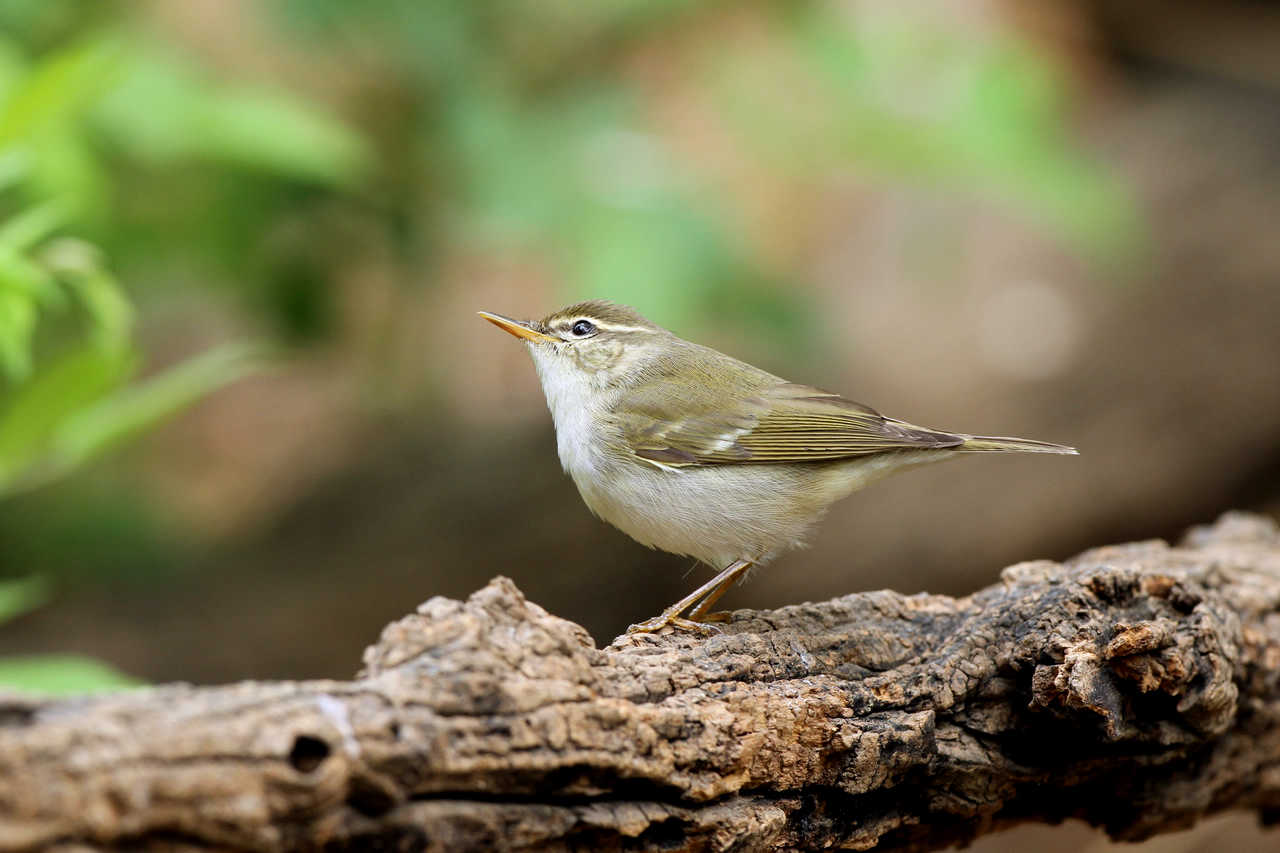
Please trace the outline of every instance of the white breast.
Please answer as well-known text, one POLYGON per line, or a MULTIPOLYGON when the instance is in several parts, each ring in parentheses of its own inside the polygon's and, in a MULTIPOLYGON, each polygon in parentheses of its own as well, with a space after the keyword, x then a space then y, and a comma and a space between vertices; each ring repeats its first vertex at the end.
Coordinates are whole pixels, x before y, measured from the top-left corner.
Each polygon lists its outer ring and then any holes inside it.
POLYGON ((530 345, 530 349, 556 429, 558 455, 564 468, 580 486, 584 478, 588 478, 597 470, 598 462, 592 448, 600 445, 593 439, 603 402, 601 392, 592 386, 586 374, 576 370, 550 369, 547 360, 557 357, 546 352, 540 347, 530 345))

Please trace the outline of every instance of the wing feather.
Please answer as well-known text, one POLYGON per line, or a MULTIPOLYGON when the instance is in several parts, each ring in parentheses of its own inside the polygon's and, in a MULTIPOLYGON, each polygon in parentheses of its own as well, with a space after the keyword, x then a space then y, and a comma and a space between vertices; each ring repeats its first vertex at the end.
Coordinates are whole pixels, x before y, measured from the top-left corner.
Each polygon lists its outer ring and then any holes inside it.
POLYGON ((649 400, 649 405, 628 406, 626 413, 615 413, 618 423, 637 457, 672 467, 726 464, 818 462, 904 449, 957 447, 963 443, 963 437, 922 428, 880 415, 874 409, 818 388, 778 380, 749 395, 730 395, 728 399, 704 402, 701 410, 689 411, 692 400, 649 400), (687 413, 676 421, 660 418, 655 412, 682 409, 687 413))

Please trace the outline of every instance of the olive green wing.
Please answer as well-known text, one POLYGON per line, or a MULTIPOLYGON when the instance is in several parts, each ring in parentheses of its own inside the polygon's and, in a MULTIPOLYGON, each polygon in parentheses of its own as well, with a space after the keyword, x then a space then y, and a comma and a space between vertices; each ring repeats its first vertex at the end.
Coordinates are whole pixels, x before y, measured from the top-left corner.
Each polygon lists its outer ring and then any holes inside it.
POLYGON ((826 391, 809 386, 779 382, 749 396, 735 396, 729 400, 704 400, 700 407, 692 401, 642 401, 617 417, 629 445, 638 457, 661 466, 674 467, 727 464, 818 462, 912 448, 941 449, 960 446, 965 440, 959 436, 925 429, 883 416, 871 408, 826 391), (658 412, 683 412, 677 419, 658 417, 658 412))

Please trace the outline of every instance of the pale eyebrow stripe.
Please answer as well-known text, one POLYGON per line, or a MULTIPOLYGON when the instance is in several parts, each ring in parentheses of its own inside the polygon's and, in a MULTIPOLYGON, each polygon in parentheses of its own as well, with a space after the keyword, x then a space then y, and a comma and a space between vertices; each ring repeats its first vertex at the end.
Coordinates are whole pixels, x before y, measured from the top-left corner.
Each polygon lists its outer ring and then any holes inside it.
POLYGON ((584 317, 576 319, 586 319, 595 324, 598 329, 606 331, 623 332, 629 332, 652 331, 652 327, 640 326, 634 326, 616 325, 611 323, 595 320, 591 318, 584 317))

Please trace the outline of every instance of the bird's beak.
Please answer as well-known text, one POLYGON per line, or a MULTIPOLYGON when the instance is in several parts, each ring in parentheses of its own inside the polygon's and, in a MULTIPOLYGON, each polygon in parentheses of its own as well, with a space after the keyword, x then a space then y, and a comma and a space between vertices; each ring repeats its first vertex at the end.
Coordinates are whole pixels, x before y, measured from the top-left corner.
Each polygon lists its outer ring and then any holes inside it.
POLYGON ((479 315, 491 323, 516 337, 535 342, 559 342, 559 338, 547 335, 534 329, 531 323, 513 319, 480 310, 479 315))

